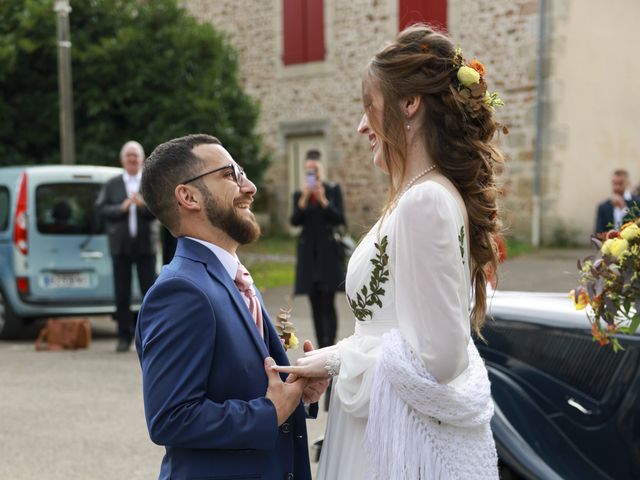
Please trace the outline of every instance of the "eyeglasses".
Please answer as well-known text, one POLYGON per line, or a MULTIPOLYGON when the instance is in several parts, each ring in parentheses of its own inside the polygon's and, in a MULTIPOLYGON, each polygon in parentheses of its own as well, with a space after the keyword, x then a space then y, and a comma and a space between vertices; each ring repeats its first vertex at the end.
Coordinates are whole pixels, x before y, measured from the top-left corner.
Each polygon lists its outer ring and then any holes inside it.
POLYGON ((186 181, 182 182, 182 184, 187 184, 203 177, 207 175, 231 168, 234 179, 238 186, 238 187, 242 187, 243 182, 246 177, 244 171, 242 167, 235 163, 232 163, 201 174, 186 181))

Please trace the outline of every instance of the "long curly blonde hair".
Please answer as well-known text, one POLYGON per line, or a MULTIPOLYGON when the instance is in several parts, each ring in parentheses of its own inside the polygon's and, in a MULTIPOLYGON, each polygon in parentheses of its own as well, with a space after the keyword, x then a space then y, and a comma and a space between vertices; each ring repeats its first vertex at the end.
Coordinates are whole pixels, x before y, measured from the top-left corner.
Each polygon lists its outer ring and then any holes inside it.
MULTIPOLYGON (((500 125, 494 119, 494 110, 484 100, 484 96, 470 95, 466 88, 461 88, 457 78, 456 50, 450 39, 424 24, 415 24, 400 32, 394 42, 379 51, 370 61, 366 73, 380 90, 384 98, 383 123, 378 129, 384 160, 389 171, 398 171, 401 179, 405 177, 407 146, 404 128, 405 120, 400 105, 402 99, 420 96, 424 107, 423 135, 428 153, 440 172, 454 184, 464 201, 468 213, 470 256, 472 260, 472 284, 475 295, 475 303, 471 315, 471 324, 478 336, 485 318, 486 300, 487 266, 497 267, 497 254, 493 237, 499 232, 501 224, 498 218, 496 171, 503 163, 503 155, 491 142, 500 125)), ((396 187, 389 176, 389 193, 385 213, 391 208, 398 194, 399 182, 396 187)))

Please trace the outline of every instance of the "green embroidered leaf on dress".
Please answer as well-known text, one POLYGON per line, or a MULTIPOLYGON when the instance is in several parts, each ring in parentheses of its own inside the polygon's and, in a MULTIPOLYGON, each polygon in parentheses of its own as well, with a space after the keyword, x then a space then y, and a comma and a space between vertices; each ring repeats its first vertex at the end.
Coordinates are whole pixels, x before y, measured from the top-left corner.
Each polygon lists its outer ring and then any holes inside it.
POLYGON ((354 315, 359 321, 364 321, 367 317, 372 318, 372 311, 369 307, 377 306, 382 308, 382 302, 380 298, 386 293, 381 284, 387 283, 389 277, 388 262, 389 258, 386 252, 388 244, 388 239, 385 235, 379 243, 374 244, 377 251, 376 257, 370 260, 374 267, 369 281, 369 285, 363 285, 360 291, 356 293, 356 298, 355 300, 347 295, 347 298, 354 315))
POLYGON ((464 225, 460 227, 460 232, 458 236, 460 250, 463 264, 465 263, 464 257, 465 255, 464 242, 465 234, 464 229, 464 225))

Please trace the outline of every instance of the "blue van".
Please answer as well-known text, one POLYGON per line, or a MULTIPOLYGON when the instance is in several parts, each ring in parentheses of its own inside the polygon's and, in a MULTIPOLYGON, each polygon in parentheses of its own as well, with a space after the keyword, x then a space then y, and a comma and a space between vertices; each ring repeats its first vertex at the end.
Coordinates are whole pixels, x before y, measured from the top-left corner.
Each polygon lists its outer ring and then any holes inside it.
MULTIPOLYGON (((26 324, 40 318, 55 316, 111 314, 115 311, 111 261, 104 226, 95 213, 94 204, 102 185, 111 178, 122 173, 122 169, 113 167, 67 165, 0 167, 0 339, 14 339, 26 324)), ((141 299, 134 281, 133 303, 138 303, 141 299)))

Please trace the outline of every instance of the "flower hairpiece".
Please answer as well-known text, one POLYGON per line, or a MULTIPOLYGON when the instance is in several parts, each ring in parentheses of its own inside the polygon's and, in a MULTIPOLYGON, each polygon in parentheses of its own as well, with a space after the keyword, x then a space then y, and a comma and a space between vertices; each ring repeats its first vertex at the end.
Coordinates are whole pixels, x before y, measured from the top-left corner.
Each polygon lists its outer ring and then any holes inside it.
POLYGON ((292 322, 290 322, 292 308, 281 308, 276 318, 277 320, 275 327, 285 351, 291 349, 295 350, 298 346, 299 342, 295 334, 295 328, 292 322))
POLYGON ((490 107, 504 106, 504 103, 497 92, 488 92, 485 80, 484 82, 485 67, 481 62, 475 59, 468 63, 465 61, 460 47, 456 47, 453 59, 453 66, 458 69, 456 77, 459 83, 458 88, 460 90, 464 88, 469 90, 471 95, 476 98, 483 97, 484 102, 490 107))

